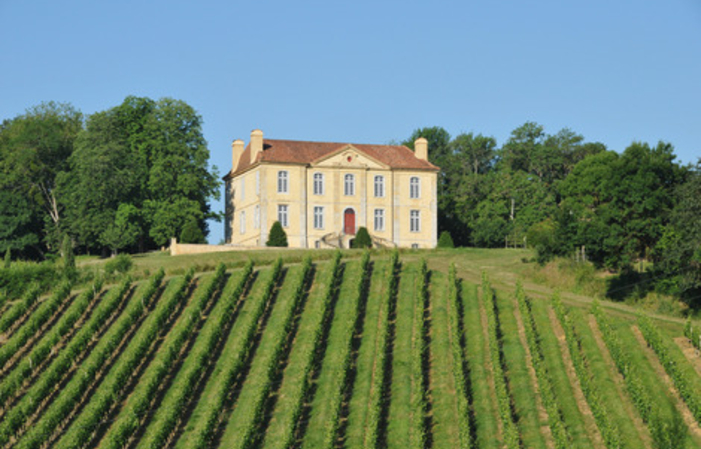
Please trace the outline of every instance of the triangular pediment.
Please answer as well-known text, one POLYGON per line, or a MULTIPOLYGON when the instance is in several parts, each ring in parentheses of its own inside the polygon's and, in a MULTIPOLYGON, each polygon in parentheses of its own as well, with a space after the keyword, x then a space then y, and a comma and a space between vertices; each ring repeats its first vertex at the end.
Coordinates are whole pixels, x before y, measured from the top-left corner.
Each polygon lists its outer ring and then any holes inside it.
POLYGON ((327 154, 311 162, 311 167, 337 167, 360 168, 389 169, 389 166, 371 157, 351 144, 348 144, 341 147, 337 150, 327 154))

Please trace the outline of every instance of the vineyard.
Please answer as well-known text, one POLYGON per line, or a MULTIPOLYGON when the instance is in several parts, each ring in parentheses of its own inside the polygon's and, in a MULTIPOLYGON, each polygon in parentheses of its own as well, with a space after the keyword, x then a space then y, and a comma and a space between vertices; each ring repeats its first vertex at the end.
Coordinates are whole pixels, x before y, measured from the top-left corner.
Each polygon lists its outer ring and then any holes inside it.
POLYGON ((699 327, 692 322, 667 324, 644 314, 623 313, 604 304, 566 301, 557 294, 532 295, 519 283, 512 289, 495 288, 488 274, 482 273, 480 281, 464 279, 454 263, 438 264, 429 254, 355 253, 327 257, 244 265, 230 270, 223 263, 211 271, 171 273, 160 271, 144 280, 74 289, 66 282, 47 294, 29 288, 22 298, 0 305, 0 448, 302 448, 666 448, 701 447, 701 367, 699 327))

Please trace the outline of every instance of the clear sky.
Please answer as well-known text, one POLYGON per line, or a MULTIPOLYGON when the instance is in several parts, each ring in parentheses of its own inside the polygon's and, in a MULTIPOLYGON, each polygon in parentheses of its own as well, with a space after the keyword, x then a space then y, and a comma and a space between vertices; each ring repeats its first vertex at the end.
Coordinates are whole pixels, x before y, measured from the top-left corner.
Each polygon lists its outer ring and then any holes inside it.
MULTIPOLYGON (((171 97, 190 103, 201 115, 213 163, 222 175, 231 168, 230 142, 237 137, 248 142, 251 129, 261 128, 267 138, 376 143, 405 140, 416 127, 442 126, 453 135, 468 131, 494 136, 501 146, 513 129, 528 121, 537 121, 553 134, 564 126, 620 152, 633 141, 671 141, 681 162, 695 162, 701 155, 701 0, 477 1, 244 1, 38 1, 0 0, 0 119, 10 118, 43 101, 69 102, 86 114, 117 106, 126 96, 171 97)), ((223 238, 223 225, 212 223, 210 241, 216 243, 223 238)), ((221 200, 212 207, 223 210, 221 200)))

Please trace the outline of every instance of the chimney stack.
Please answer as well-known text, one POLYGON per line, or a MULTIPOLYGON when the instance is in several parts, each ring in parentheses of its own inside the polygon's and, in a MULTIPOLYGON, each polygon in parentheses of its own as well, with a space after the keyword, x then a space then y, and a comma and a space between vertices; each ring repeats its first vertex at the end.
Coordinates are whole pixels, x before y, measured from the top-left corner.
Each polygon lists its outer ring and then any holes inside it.
POLYGON ((242 154, 244 150, 244 143, 241 139, 237 139, 232 142, 231 148, 232 146, 232 171, 236 170, 239 164, 242 154))
POLYGON ((419 159, 428 161, 428 142, 426 138, 420 137, 414 142, 415 156, 419 159))
POLYGON ((251 156, 250 163, 252 164, 256 161, 258 154, 263 151, 263 133, 260 129, 256 129, 251 132, 250 141, 250 158, 251 156))

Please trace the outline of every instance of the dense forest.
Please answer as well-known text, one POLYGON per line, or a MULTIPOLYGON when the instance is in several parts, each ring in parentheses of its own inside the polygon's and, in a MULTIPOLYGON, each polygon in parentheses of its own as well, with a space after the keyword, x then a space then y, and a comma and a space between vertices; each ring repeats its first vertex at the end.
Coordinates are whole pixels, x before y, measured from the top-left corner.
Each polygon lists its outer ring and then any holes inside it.
MULTIPOLYGON (((411 148, 419 136, 429 140, 429 157, 439 168, 439 229, 450 233, 457 246, 535 248, 541 264, 555 257, 571 257, 626 276, 640 261, 652 262, 652 269, 646 270, 648 287, 695 302, 701 294, 701 171, 701 164, 683 165, 677 161, 671 144, 634 142, 620 153, 609 149, 601 142, 587 142, 583 136, 567 128, 548 135, 540 124, 528 122, 513 131, 501 147, 493 137, 470 133, 453 137, 442 127, 419 128, 403 143, 411 148)), ((40 260, 58 253, 65 235, 69 236, 77 253, 109 255, 122 251, 141 252, 164 246, 173 235, 189 242, 203 242, 208 233, 207 220, 222 216, 211 209, 210 200, 218 198, 220 185, 216 168, 209 165, 209 151, 202 133, 202 117, 181 100, 127 97, 121 105, 85 117, 71 105, 46 102, 0 124, 0 253, 16 258, 40 260)))
POLYGON ((461 134, 453 138, 441 127, 419 128, 403 143, 411 148, 416 137, 425 137, 429 142, 429 159, 442 169, 439 175, 439 229, 450 233, 457 246, 498 247, 531 247, 536 249, 538 261, 542 263, 559 256, 591 261, 597 267, 617 272, 623 280, 640 281, 640 274, 632 269, 641 261, 653 262, 653 268, 646 271, 645 288, 681 297, 690 303, 701 301, 701 177, 701 161, 695 165, 682 165, 677 161, 671 144, 634 142, 620 153, 609 149, 602 143, 585 141, 584 137, 568 128, 548 135, 540 124, 528 122, 512 132, 508 140, 499 147, 495 138, 477 134, 461 134))
POLYGON ((11 251, 13 257, 40 259, 58 251, 64 235, 70 236, 78 252, 97 254, 122 250, 142 252, 165 245, 172 236, 180 236, 185 229, 191 240, 203 241, 207 233, 206 220, 220 216, 210 209, 210 199, 218 197, 220 184, 216 170, 209 166, 209 151, 202 133, 202 120, 192 107, 181 101, 167 98, 156 101, 147 98, 127 97, 121 105, 90 115, 87 119, 71 105, 48 103, 29 109, 25 114, 3 122, 0 129, 0 252, 11 251))

